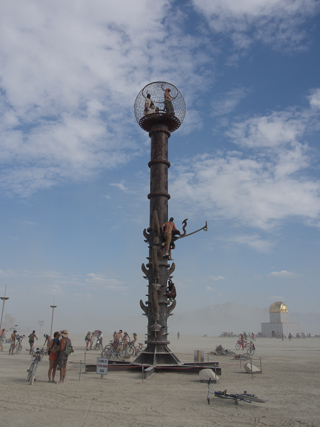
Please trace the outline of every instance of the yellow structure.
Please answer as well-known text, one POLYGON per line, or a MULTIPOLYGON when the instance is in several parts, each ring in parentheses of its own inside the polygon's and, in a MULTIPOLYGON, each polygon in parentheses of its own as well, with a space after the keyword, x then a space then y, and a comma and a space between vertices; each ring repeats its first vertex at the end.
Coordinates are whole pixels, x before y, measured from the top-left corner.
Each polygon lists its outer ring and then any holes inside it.
POLYGON ((262 335, 266 337, 277 337, 288 336, 290 332, 290 334, 295 337, 299 332, 299 324, 289 322, 289 317, 288 313, 289 311, 286 305, 282 301, 278 301, 271 304, 269 309, 270 319, 270 323, 261 323, 261 329, 262 335))
POLYGON ((281 301, 279 302, 275 302, 272 304, 271 305, 269 309, 269 313, 288 313, 288 309, 286 305, 282 302, 281 301))

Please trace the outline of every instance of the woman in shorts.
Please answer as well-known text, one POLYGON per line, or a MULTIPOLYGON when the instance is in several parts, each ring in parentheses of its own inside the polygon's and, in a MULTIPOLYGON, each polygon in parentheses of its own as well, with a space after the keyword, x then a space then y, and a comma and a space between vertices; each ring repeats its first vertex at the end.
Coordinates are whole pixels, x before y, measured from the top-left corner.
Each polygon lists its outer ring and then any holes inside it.
POLYGON ((55 332, 54 334, 54 338, 53 339, 49 341, 48 351, 49 355, 49 367, 48 374, 49 382, 52 383, 56 383, 55 381, 55 377, 57 366, 57 359, 60 348, 59 336, 59 332, 55 332))

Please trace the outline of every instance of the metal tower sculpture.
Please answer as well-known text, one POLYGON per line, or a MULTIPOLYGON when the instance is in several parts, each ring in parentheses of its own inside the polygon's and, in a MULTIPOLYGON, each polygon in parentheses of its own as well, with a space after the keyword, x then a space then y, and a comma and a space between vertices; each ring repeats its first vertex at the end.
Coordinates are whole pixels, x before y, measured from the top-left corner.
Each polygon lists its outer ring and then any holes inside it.
POLYGON ((142 270, 148 282, 147 302, 140 301, 140 305, 148 320, 147 344, 146 348, 134 362, 151 365, 168 364, 180 364, 179 360, 169 349, 167 320, 176 306, 176 300, 169 299, 166 294, 168 281, 175 269, 175 263, 170 264, 163 247, 164 240, 161 231, 161 226, 168 221, 168 201, 170 197, 168 190, 168 169, 170 165, 168 158, 168 140, 172 132, 178 129, 184 120, 186 109, 184 98, 174 85, 164 82, 154 82, 145 86, 137 96, 134 107, 135 117, 140 127, 149 133, 151 140, 151 159, 148 165, 150 169, 150 192, 148 196, 150 203, 150 212, 149 227, 142 232, 149 247, 148 264, 142 264, 142 270))

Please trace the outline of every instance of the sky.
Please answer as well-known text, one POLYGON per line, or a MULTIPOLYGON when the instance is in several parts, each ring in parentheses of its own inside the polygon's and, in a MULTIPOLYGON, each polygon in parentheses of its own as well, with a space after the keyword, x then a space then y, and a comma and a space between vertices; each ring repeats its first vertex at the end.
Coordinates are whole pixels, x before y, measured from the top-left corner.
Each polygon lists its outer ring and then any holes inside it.
POLYGON ((51 305, 56 304, 54 328, 109 330, 110 319, 142 314, 138 301, 145 298, 147 283, 140 268, 149 253, 141 231, 149 226, 149 182, 150 138, 136 123, 133 108, 136 96, 146 84, 156 81, 170 82, 177 87, 185 99, 187 110, 183 125, 169 138, 169 215, 174 217, 177 228, 188 217, 187 233, 207 225, 209 229, 177 242, 173 256, 176 267, 174 278, 178 293, 176 313, 231 301, 254 307, 268 307, 275 301, 283 301, 293 313, 320 313, 320 240, 320 161, 319 157, 320 101, 320 0, 162 0, 155 2, 144 0, 114 2, 110 0, 44 1, 38 0, 0 0, 0 294, 9 296, 3 315, 12 316, 19 327, 39 330, 39 322, 44 320, 43 331, 50 329, 51 305))

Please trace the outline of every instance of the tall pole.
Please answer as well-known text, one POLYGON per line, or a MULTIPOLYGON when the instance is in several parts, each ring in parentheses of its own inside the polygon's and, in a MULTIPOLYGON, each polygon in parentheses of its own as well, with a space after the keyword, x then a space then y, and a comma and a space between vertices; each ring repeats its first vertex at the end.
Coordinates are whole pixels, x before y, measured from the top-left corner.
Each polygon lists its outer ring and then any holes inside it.
POLYGON ((153 82, 142 89, 135 102, 135 112, 136 118, 141 128, 148 132, 151 140, 151 159, 148 165, 150 169, 150 192, 147 197, 150 201, 149 226, 143 233, 149 248, 148 264, 142 265, 142 269, 148 282, 147 302, 140 301, 140 305, 148 320, 148 327, 146 343, 147 347, 134 362, 151 365, 164 364, 174 365, 181 364, 179 360, 169 349, 167 320, 176 305, 176 300, 170 300, 166 294, 167 282, 176 267, 173 262, 171 267, 164 252, 163 245, 164 241, 161 231, 161 226, 168 221, 168 201, 170 197, 168 190, 168 169, 170 165, 168 158, 168 140, 172 132, 179 128, 184 118, 185 112, 185 104, 182 96, 176 87, 169 83, 161 82, 153 82))
POLYGON ((5 301, 9 299, 9 297, 6 297, 6 285, 5 288, 5 296, 1 297, 0 298, 3 302, 2 309, 1 317, 0 326, 0 332, 2 329, 2 324, 4 311, 5 301))
POLYGON ((50 334, 50 338, 52 338, 53 323, 54 313, 54 309, 58 306, 54 305, 49 306, 52 308, 52 314, 51 325, 50 334))

